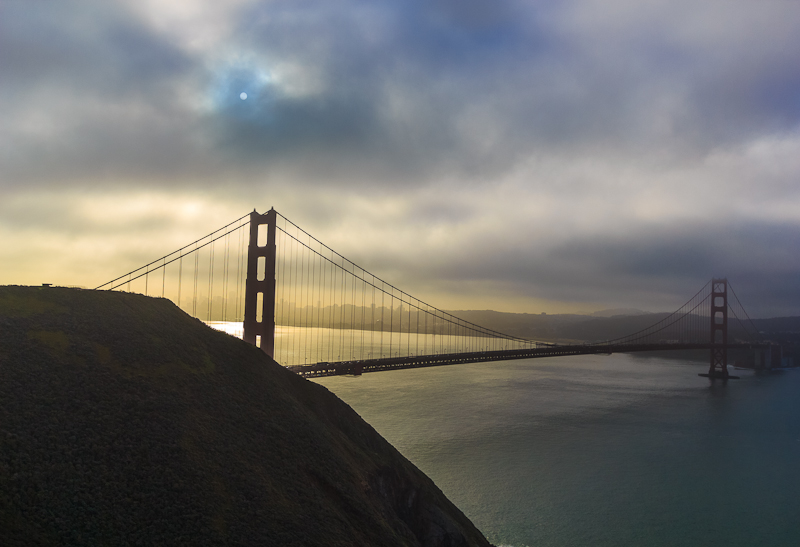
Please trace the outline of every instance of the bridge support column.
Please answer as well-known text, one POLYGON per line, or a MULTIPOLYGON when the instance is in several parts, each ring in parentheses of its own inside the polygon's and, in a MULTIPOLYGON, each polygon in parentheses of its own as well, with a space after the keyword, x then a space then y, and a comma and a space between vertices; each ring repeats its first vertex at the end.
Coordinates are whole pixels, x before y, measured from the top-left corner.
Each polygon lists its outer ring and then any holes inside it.
POLYGON ((244 324, 243 340, 259 347, 270 357, 274 357, 275 308, 275 292, 276 282, 275 277, 276 247, 275 240, 277 227, 275 210, 271 209, 265 214, 261 215, 254 210, 250 216, 250 228, 245 289, 244 324), (266 226, 267 231, 265 245, 259 246, 259 230, 260 226, 266 226))
POLYGON ((729 375, 727 370, 728 328, 727 313, 728 309, 727 294, 727 278, 712 279, 711 290, 710 345, 710 366, 708 376, 712 378, 728 379, 729 375))

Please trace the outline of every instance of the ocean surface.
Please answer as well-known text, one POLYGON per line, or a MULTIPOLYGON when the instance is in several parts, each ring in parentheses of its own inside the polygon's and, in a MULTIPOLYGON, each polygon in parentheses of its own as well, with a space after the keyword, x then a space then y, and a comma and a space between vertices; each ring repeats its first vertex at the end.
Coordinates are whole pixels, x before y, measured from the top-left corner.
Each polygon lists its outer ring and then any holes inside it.
POLYGON ((496 546, 549 546, 800 545, 800 369, 757 374, 752 371, 736 371, 742 378, 725 384, 696 376, 707 369, 707 362, 621 355, 565 357, 370 373, 359 377, 334 377, 315 379, 343 399, 438 485, 496 546))

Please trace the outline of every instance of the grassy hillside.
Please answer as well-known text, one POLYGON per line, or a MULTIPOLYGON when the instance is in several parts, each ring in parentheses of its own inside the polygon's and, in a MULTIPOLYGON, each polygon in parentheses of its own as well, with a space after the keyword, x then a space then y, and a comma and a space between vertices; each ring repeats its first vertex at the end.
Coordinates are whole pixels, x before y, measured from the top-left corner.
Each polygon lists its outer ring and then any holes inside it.
POLYGON ((366 545, 489 545, 484 538, 436 486, 383 439, 349 407, 324 388, 296 376, 267 358, 261 351, 188 317, 169 301, 128 294, 57 288, 0 287, 0 537, 3 545, 366 545))

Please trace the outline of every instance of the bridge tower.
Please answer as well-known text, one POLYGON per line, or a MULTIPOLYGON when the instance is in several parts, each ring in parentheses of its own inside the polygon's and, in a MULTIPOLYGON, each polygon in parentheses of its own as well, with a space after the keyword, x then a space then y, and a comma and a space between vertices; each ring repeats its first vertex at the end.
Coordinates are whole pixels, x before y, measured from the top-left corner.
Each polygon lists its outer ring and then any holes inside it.
POLYGON ((254 210, 250 215, 250 227, 245 288, 245 297, 243 333, 243 340, 259 347, 271 357, 274 357, 275 305, 275 288, 276 242, 277 218, 275 209, 271 209, 263 215, 254 210), (265 226, 267 231, 265 245, 259 246, 259 232, 261 226, 265 226))
POLYGON ((711 286, 710 341, 710 366, 708 376, 712 378, 728 379, 727 360, 728 338, 728 326, 727 277, 726 278, 712 279, 711 286))

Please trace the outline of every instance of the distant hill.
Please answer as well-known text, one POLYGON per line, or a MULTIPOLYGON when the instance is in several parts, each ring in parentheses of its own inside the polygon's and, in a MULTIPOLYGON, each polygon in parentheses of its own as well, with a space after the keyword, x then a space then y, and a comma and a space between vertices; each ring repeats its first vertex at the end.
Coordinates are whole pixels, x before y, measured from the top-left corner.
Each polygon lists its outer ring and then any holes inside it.
POLYGON ((403 457, 349 407, 324 388, 292 374, 253 347, 190 318, 169 301, 130 294, 59 288, 0 287, 0 545, 106 545, 487 546, 485 538, 427 477, 403 457))
POLYGON ((505 334, 538 340, 555 341, 563 341, 563 330, 566 326, 591 319, 589 316, 562 314, 555 315, 499 312, 488 310, 460 310, 448 312, 458 317, 484 327, 496 330, 505 334))
POLYGON ((605 317, 628 316, 646 315, 649 313, 635 308, 615 308, 613 309, 608 309, 597 311, 592 313, 591 316, 596 317, 605 317))
POLYGON ((800 334, 800 317, 779 317, 781 318, 756 319, 752 320, 754 325, 762 332, 770 334, 788 333, 795 334, 800 334))
MULTIPOLYGON (((631 334, 651 326, 669 315, 669 313, 647 313, 631 309, 616 309, 599 311, 592 315, 558 314, 554 315, 542 314, 509 313, 484 310, 463 310, 449 312, 458 317, 506 334, 537 340, 562 343, 579 342, 593 342, 614 339, 631 334)), ((752 325, 767 339, 796 343, 800 342, 800 317, 784 317, 752 320, 752 325)), ((742 326, 731 317, 730 326, 732 335, 742 332, 742 326)))

